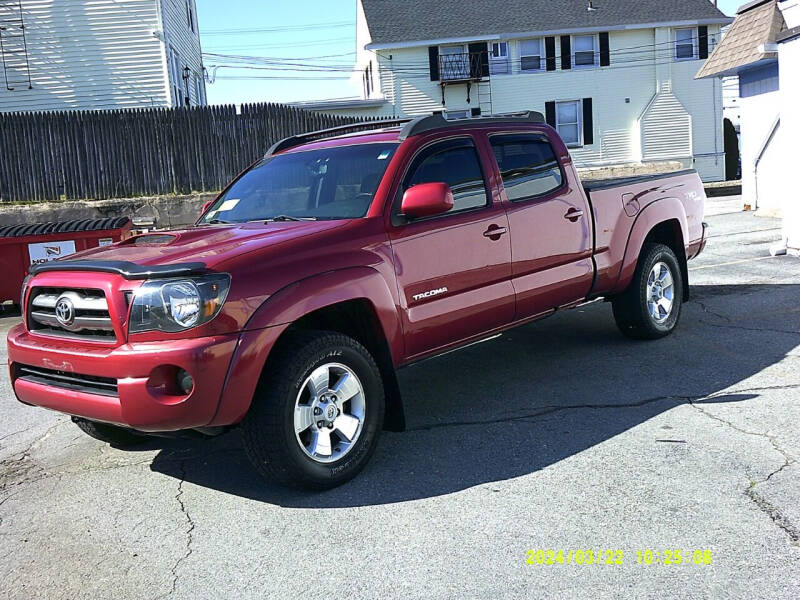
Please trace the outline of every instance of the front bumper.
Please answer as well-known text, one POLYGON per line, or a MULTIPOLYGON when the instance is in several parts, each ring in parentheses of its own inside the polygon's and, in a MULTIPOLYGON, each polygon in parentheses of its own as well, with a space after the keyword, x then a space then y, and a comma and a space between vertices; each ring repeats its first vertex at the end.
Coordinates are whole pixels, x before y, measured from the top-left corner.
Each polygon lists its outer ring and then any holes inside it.
POLYGON ((28 334, 23 325, 18 325, 8 333, 8 355, 13 387, 17 398, 22 402, 93 420, 122 425, 148 432, 171 431, 207 426, 213 419, 218 409, 230 364, 239 339, 239 334, 154 342, 128 343, 115 348, 80 345, 70 341, 28 334), (50 384, 19 374, 22 366, 58 373, 117 380, 117 394, 102 394, 50 384), (193 390, 187 395, 163 385, 164 373, 183 368, 194 380, 193 390))

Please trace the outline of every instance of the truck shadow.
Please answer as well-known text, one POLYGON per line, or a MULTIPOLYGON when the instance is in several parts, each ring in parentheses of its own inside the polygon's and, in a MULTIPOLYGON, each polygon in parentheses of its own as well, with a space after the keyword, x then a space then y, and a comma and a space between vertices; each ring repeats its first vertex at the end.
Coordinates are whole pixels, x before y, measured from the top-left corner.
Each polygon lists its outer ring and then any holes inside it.
MULTIPOLYGON (((435 497, 536 472, 586 450, 681 405, 742 402, 758 398, 758 388, 745 380, 776 363, 800 343, 800 311, 795 307, 800 285, 724 285, 692 287, 693 300, 685 305, 681 325, 673 336, 654 342, 633 342, 619 335, 607 304, 594 304, 513 330, 500 338, 404 369, 399 373, 409 429, 402 433, 384 433, 372 461, 354 481, 322 494, 291 491, 264 483, 246 460, 237 431, 208 441, 168 442, 153 461, 152 470, 219 491, 282 506, 315 508, 365 506, 435 497)), ((654 452, 666 441, 693 443, 677 427, 652 436, 654 452)))

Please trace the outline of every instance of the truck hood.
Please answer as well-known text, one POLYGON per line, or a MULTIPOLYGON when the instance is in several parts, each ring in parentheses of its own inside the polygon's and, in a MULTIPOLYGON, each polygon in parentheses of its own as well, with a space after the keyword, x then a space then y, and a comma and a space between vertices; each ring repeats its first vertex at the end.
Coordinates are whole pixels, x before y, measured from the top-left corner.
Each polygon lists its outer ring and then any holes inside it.
POLYGON ((294 222, 251 223, 234 225, 211 225, 180 230, 162 231, 139 235, 109 246, 92 249, 71 255, 62 260, 85 259, 115 261, 126 261, 145 266, 165 265, 188 262, 203 262, 210 269, 238 255, 266 248, 342 226, 345 221, 304 221, 294 222))

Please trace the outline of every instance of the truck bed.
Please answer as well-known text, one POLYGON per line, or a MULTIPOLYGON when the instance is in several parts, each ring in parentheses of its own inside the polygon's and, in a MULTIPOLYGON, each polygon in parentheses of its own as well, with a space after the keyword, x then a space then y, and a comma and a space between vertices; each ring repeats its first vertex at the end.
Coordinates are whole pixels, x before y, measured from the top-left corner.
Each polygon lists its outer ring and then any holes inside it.
POLYGON ((624 186, 630 186, 673 177, 696 173, 695 169, 687 169, 683 170, 665 173, 641 175, 637 176, 601 179, 582 181, 583 187, 587 194, 593 191, 624 186))

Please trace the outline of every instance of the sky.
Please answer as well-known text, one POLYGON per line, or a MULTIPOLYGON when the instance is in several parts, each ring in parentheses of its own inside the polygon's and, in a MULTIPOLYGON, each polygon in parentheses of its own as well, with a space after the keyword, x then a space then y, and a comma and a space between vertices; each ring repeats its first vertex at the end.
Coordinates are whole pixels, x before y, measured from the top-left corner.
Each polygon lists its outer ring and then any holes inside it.
MULTIPOLYGON (((354 97, 360 96, 360 85, 349 80, 349 71, 355 59, 355 34, 356 0, 196 0, 205 64, 214 80, 207 88, 209 104, 235 104, 253 102, 287 102, 354 97)), ((736 10, 746 0, 718 0, 719 8, 726 14, 733 16, 736 10)))
POLYGON ((212 104, 259 102, 284 102, 351 97, 357 97, 362 90, 349 82, 349 70, 355 62, 355 34, 356 0, 196 0, 204 63, 213 76, 213 65, 235 65, 247 61, 249 68, 217 68, 215 83, 207 85, 208 101, 212 104), (256 60, 239 58, 243 56, 260 58, 256 60))

